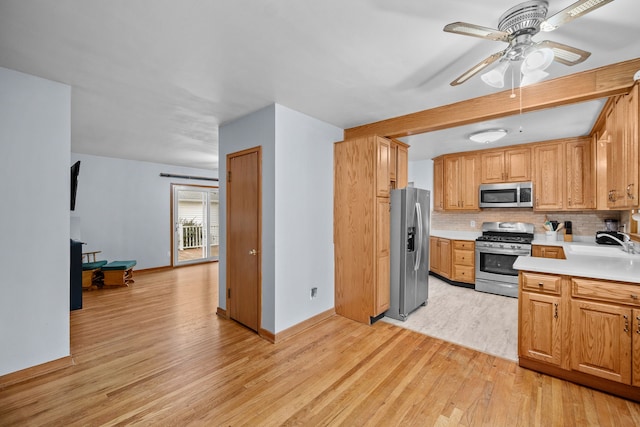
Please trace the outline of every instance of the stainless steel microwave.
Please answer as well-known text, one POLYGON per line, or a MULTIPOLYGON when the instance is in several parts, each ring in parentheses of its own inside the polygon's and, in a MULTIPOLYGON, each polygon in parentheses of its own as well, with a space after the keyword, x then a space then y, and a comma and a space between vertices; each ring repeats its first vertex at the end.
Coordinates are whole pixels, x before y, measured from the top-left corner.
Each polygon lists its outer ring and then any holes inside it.
POLYGON ((533 207, 533 187, 532 182, 516 182, 514 183, 486 184, 481 184, 479 188, 479 208, 501 208, 524 207, 533 207))

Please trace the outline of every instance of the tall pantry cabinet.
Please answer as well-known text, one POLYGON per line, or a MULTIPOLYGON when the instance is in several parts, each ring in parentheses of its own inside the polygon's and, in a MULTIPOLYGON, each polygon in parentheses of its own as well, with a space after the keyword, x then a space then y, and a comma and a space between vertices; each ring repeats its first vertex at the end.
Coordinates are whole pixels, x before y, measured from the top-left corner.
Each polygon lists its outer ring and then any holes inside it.
POLYGON ((407 147, 378 136, 369 136, 337 142, 334 147, 334 241, 335 263, 335 309, 337 314, 367 324, 389 308, 390 294, 390 188, 406 186, 407 178, 407 147), (392 169, 395 173, 392 179, 392 169))

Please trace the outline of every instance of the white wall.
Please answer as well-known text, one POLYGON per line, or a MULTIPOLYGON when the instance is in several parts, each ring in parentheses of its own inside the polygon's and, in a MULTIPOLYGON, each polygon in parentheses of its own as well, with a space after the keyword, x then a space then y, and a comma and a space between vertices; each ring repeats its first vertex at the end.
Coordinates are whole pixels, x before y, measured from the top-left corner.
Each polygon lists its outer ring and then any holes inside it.
MULTIPOLYGON (((274 228, 275 218, 275 104, 219 127, 219 164, 220 176, 226 176, 226 160, 228 154, 254 147, 261 146, 262 158, 262 249, 261 255, 262 263, 262 310, 261 327, 275 333, 275 232, 274 228)), ((226 309, 226 200, 227 196, 226 183, 223 179, 220 183, 220 223, 219 272, 219 307, 226 309)))
POLYGON ((335 142, 343 139, 344 130, 276 104, 276 205, 275 226, 276 234, 275 281, 277 289, 275 305, 276 321, 276 332, 282 331, 315 315, 334 307, 333 199, 333 147, 335 142), (312 287, 318 287, 317 297, 312 300, 309 293, 312 287))
POLYGON ((413 183, 413 187, 430 190, 430 195, 431 211, 433 211, 433 161, 429 158, 428 160, 414 161, 408 162, 408 179, 409 183, 413 183))
MULTIPOLYGON (((342 139, 343 130, 279 105, 272 105, 261 110, 222 126, 220 130, 220 175, 226 176, 226 154, 257 146, 262 146, 262 310, 261 328, 277 333, 333 307, 334 303, 333 262, 333 143, 342 139), (312 286, 318 287, 318 297, 310 300, 310 290, 312 286)), ((220 198, 221 204, 220 214, 221 236, 219 276, 220 280, 219 307, 226 308, 225 292, 226 282, 226 186, 221 182, 220 198)))
POLYGON ((0 233, 2 243, 0 261, 0 368, 1 375, 68 356, 70 352, 69 333, 69 239, 70 104, 71 91, 69 86, 6 69, 0 67, 0 168, 2 175, 0 182, 0 195, 3 207, 0 211, 0 233))
POLYGON ((81 163, 75 210, 71 214, 72 235, 85 243, 83 251, 103 251, 97 257, 110 261, 119 260, 136 260, 136 270, 170 265, 171 237, 172 230, 171 217, 171 184, 184 184, 214 186, 218 185, 216 181, 191 180, 161 177, 159 173, 166 173, 217 178, 217 171, 173 166, 161 164, 71 153, 72 163, 79 159, 81 163))

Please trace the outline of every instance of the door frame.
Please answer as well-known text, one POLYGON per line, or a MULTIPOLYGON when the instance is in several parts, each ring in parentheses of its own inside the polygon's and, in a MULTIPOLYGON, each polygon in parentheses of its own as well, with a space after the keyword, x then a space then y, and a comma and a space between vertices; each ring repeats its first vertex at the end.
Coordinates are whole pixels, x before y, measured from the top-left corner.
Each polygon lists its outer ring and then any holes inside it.
MULTIPOLYGON (((170 253, 171 261, 171 267, 175 268, 199 263, 212 262, 217 262, 218 260, 213 260, 209 258, 204 258, 201 260, 193 262, 176 264, 175 260, 176 258, 175 249, 175 237, 176 233, 175 228, 175 213, 176 207, 175 205, 176 201, 174 195, 177 187, 191 187, 195 189, 207 190, 216 189, 218 190, 218 194, 220 194, 220 190, 219 186, 215 186, 197 185, 181 183, 170 183, 170 220, 171 232, 170 245, 171 249, 170 253)), ((208 229, 210 229, 209 218, 207 218, 208 229)), ((218 217, 219 219, 220 213, 219 212, 218 217)))
POLYGON ((258 221, 257 232, 258 270, 257 275, 258 285, 257 308, 257 333, 261 336, 263 335, 261 326, 262 322, 262 151, 261 146, 257 146, 251 148, 227 154, 226 159, 226 168, 227 176, 225 182, 227 187, 225 190, 226 208, 225 206, 226 220, 225 235, 226 247, 225 251, 227 255, 225 261, 226 274, 225 281, 225 296, 226 318, 231 320, 229 292, 230 290, 230 266, 229 247, 231 243, 229 232, 230 228, 229 223, 232 217, 230 209, 230 192, 228 191, 230 172, 230 163, 233 158, 253 153, 256 153, 258 157, 257 168, 257 180, 258 196, 257 207, 258 221))

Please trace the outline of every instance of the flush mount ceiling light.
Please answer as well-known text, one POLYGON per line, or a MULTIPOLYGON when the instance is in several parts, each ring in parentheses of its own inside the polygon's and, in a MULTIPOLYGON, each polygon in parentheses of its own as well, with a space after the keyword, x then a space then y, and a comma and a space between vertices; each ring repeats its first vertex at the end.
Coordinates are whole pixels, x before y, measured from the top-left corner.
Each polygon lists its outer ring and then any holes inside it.
POLYGON ((496 141, 502 138, 507 135, 508 131, 504 129, 490 129, 486 130, 480 131, 470 134, 468 137, 470 140, 479 143, 491 143, 496 141))

